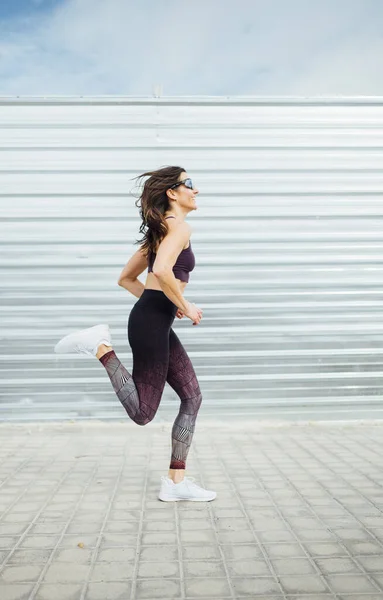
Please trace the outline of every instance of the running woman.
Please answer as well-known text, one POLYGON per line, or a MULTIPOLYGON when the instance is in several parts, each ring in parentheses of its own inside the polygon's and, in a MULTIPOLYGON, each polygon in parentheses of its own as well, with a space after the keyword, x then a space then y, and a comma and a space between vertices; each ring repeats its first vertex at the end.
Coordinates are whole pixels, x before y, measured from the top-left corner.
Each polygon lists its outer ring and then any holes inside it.
POLYGON ((195 326, 201 323, 203 311, 194 304, 186 300, 183 294, 189 279, 189 273, 194 269, 195 259, 190 242, 191 228, 185 219, 189 213, 197 209, 196 198, 199 191, 183 168, 172 166, 141 174, 138 179, 146 177, 140 198, 135 203, 140 208, 141 226, 139 231, 144 234, 139 247, 122 270, 118 284, 139 298, 131 310, 128 321, 128 340, 133 354, 133 368, 130 374, 113 351, 109 326, 102 324, 70 334, 59 341, 55 347, 55 353, 83 353, 96 356, 105 369, 118 398, 131 419, 140 426, 152 421, 158 409, 166 381, 174 389, 180 399, 180 408, 172 429, 172 451, 168 476, 162 476, 159 499, 163 501, 210 501, 216 498, 216 492, 204 489, 196 484, 193 479, 185 476, 186 461, 193 436, 196 418, 202 401, 201 391, 191 360, 172 328, 175 317, 180 319, 186 316, 195 326), (147 267, 148 271, 145 285, 137 278, 147 267))

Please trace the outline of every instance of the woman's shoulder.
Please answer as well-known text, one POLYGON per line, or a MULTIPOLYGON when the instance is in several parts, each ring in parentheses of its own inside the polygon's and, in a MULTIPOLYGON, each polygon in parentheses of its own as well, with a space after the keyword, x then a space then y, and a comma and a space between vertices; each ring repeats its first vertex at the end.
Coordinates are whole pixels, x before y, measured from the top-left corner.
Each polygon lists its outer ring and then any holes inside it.
POLYGON ((192 231, 190 224, 185 221, 180 219, 176 217, 177 218, 167 219, 168 227, 168 234, 162 239, 165 239, 169 233, 174 232, 176 229, 178 233, 178 231, 183 230, 185 238, 185 245, 184 250, 188 247, 190 243, 190 239, 192 231))
POLYGON ((169 219, 168 222, 173 220, 173 224, 170 228, 169 226, 169 231, 174 231, 175 229, 182 230, 185 237, 185 244, 183 249, 185 249, 189 247, 190 243, 190 239, 192 232, 192 230, 190 224, 183 220, 178 219, 176 223, 176 219, 169 219))
POLYGON ((190 236, 192 232, 192 230, 190 224, 184 220, 183 220, 176 217, 175 218, 167 219, 168 227, 169 231, 171 231, 175 229, 176 228, 181 228, 185 230, 189 235, 190 236))

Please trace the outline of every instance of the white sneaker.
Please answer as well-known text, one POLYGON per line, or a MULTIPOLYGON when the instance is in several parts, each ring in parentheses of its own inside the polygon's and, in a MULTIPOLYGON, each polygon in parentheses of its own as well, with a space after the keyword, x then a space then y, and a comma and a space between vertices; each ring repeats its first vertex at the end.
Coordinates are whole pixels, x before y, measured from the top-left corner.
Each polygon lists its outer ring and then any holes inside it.
POLYGON ((84 353, 90 355, 96 356, 99 345, 104 344, 111 347, 111 336, 108 324, 101 324, 93 327, 81 330, 68 335, 61 339, 54 348, 55 353, 84 353))
POLYGON ((169 477, 161 476, 161 489, 158 498, 162 501, 174 502, 186 500, 193 501, 210 501, 215 499, 217 495, 216 492, 210 490, 206 490, 194 483, 194 478, 184 477, 183 481, 177 484, 175 484, 169 477))

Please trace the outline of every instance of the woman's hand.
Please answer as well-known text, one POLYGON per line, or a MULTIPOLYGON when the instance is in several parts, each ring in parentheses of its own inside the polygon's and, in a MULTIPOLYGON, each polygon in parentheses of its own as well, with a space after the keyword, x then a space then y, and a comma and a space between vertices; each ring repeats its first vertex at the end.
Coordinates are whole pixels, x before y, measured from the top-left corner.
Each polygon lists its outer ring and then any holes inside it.
POLYGON ((199 308, 193 303, 188 302, 188 306, 186 311, 182 314, 189 318, 193 321, 193 325, 198 325, 200 322, 202 318, 203 311, 199 308))
POLYGON ((176 316, 180 319, 181 319, 185 316, 183 312, 179 309, 177 309, 176 316))

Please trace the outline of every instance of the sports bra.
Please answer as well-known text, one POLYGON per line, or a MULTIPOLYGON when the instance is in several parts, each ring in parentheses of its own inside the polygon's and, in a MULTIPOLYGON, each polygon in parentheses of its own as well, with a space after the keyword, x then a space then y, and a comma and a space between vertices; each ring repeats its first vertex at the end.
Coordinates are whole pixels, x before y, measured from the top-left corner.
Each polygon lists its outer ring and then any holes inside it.
MULTIPOLYGON (((186 249, 183 249, 177 258, 176 262, 173 267, 173 272, 176 278, 184 282, 189 282, 189 273, 194 269, 195 265, 195 258, 194 254, 192 250, 190 240, 189 245, 186 249)), ((156 254, 152 252, 148 260, 148 272, 152 272, 156 254)), ((164 219, 171 218, 176 218, 172 216, 169 216, 164 219)))

